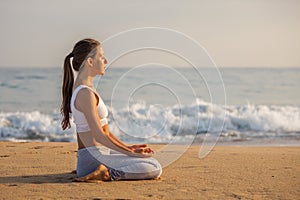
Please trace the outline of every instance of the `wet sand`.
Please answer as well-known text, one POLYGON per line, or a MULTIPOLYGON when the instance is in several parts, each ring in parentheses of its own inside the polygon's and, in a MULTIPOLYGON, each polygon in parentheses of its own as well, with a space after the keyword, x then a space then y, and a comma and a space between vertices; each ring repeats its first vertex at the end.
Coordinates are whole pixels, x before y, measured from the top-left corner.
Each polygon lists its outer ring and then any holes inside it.
MULTIPOLYGON (((70 181, 77 175, 69 172, 75 169, 76 163, 77 147, 76 143, 38 142, 27 142, 23 143, 9 142, 0 142, 0 193, 1 199, 300 199, 300 147, 249 147, 227 146, 216 146, 209 155, 202 159, 198 158, 199 146, 192 146, 177 160, 163 169, 163 174, 160 180, 121 181, 94 183, 79 183, 70 181)), ((157 150, 163 147, 162 145, 149 145, 157 150)))

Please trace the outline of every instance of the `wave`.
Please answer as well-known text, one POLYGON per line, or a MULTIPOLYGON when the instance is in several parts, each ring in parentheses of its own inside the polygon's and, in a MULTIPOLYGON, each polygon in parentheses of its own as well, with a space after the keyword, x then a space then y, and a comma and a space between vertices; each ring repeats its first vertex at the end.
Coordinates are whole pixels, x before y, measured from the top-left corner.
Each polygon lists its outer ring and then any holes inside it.
POLYGON ((21 141, 29 141, 27 140, 36 141, 75 141, 75 130, 73 125, 71 129, 67 131, 63 131, 60 126, 60 116, 58 112, 54 112, 50 115, 44 114, 38 111, 31 112, 16 112, 0 113, 0 140, 21 141))
MULTIPOLYGON (((207 135, 216 137, 220 136, 229 140, 261 138, 288 137, 294 136, 299 138, 300 134, 300 106, 254 105, 242 105, 244 106, 230 105, 226 106, 216 105, 198 99, 196 102, 190 105, 175 105, 171 107, 165 107, 161 105, 149 105, 145 102, 135 102, 122 109, 116 109, 109 107, 109 122, 111 132, 118 136, 123 140, 127 142, 131 142, 140 141, 154 143, 168 142, 172 140, 182 141, 184 138, 203 137, 207 135), (222 124, 221 129, 217 128, 222 124)), ((75 126, 72 121, 70 130, 63 131, 60 126, 61 117, 59 112, 56 110, 49 114, 44 114, 38 111, 28 112, 4 112, 0 113, 0 139, 18 141, 22 140, 47 141, 76 141, 75 126)))

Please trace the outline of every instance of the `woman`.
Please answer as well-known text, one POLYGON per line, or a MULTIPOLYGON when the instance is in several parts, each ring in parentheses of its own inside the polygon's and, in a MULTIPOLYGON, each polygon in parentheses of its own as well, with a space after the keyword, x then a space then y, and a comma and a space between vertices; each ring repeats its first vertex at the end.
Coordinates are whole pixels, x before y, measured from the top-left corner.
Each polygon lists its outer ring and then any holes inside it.
POLYGON ((63 116, 62 125, 62 129, 70 128, 70 113, 72 113, 76 127, 77 133, 78 149, 77 172, 78 178, 73 179, 76 181, 84 181, 88 182, 102 180, 102 181, 128 179, 149 179, 158 178, 162 172, 162 168, 158 161, 151 157, 154 152, 144 144, 140 145, 135 145, 129 146, 121 141, 109 131, 106 117, 108 113, 107 109, 99 95, 93 87, 93 80, 96 75, 104 75, 107 61, 104 56, 102 47, 98 41, 91 39, 85 39, 76 43, 71 53, 66 56, 64 63, 64 71, 62 93, 63 99, 61 108, 61 112, 63 116), (78 72, 75 82, 72 68, 78 72))

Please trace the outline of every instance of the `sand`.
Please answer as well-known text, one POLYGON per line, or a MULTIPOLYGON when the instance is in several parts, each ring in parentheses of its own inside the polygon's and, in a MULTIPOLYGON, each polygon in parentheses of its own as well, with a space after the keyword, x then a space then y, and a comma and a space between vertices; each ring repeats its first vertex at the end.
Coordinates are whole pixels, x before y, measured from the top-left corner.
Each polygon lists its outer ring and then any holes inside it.
MULTIPOLYGON (((199 146, 191 146, 186 153, 176 161, 163 169, 163 174, 160 180, 122 181, 94 183, 77 183, 70 180, 77 175, 69 173, 76 167, 77 144, 73 143, 65 143, 27 142, 23 143, 9 142, 0 142, 0 158, 1 162, 0 173, 0 199, 300 199, 300 147, 249 147, 227 146, 216 146, 209 155, 202 159, 198 158, 199 146)), ((150 145, 155 149, 160 149, 162 145, 150 145)))

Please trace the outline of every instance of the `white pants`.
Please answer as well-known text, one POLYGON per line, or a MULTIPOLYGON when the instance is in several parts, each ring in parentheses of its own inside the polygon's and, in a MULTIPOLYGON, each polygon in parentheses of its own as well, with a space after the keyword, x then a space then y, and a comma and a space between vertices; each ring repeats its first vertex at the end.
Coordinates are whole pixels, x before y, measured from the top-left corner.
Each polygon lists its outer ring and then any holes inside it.
POLYGON ((93 146, 78 150, 77 171, 78 177, 82 177, 94 171, 101 163, 108 168, 110 175, 112 180, 131 179, 151 179, 156 178, 160 176, 162 172, 162 168, 159 162, 155 159, 151 157, 149 158, 143 158, 131 157, 113 150, 107 148, 102 146, 93 146))

